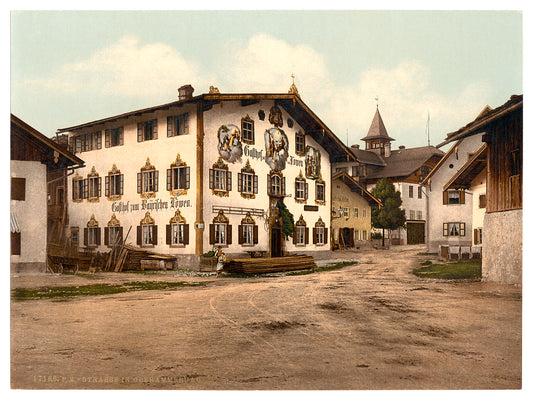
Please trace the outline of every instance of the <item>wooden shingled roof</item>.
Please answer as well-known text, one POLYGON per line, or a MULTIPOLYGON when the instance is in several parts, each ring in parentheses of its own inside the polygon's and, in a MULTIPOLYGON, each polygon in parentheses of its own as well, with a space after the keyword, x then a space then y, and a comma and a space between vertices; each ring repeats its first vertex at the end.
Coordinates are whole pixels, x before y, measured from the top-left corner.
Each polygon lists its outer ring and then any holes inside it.
POLYGON ((377 108, 375 114, 368 132, 365 138, 360 139, 364 141, 378 139, 384 139, 390 141, 395 140, 389 136, 381 116, 379 112, 379 108, 377 108))
POLYGON ((488 148, 485 142, 470 158, 456 173, 443 187, 443 191, 450 189, 469 189, 472 181, 487 165, 488 148))
POLYGON ((344 171, 339 171, 332 175, 332 181, 338 179, 342 181, 350 188, 352 192, 356 192, 369 202, 369 204, 373 206, 375 205, 379 206, 383 206, 382 202, 377 198, 375 197, 367 190, 357 182, 354 178, 349 175, 344 171))
POLYGON ((306 134, 310 135, 313 139, 323 147, 330 156, 331 162, 346 161, 354 161, 355 157, 350 151, 304 102, 301 99, 299 95, 294 93, 282 94, 230 94, 208 93, 186 99, 148 108, 141 109, 106 118, 70 127, 58 129, 58 133, 75 131, 96 125, 117 121, 134 116, 181 106, 187 103, 201 103, 203 110, 207 111, 215 105, 225 101, 240 101, 243 106, 258 103, 262 100, 274 100, 274 103, 284 108, 299 125, 304 129, 306 134))
POLYGON ((523 108, 523 95, 513 95, 506 103, 496 109, 492 109, 485 107, 478 117, 474 120, 458 130, 447 134, 446 140, 436 146, 439 148, 449 143, 468 136, 474 135, 487 129, 487 127, 509 113, 523 108))

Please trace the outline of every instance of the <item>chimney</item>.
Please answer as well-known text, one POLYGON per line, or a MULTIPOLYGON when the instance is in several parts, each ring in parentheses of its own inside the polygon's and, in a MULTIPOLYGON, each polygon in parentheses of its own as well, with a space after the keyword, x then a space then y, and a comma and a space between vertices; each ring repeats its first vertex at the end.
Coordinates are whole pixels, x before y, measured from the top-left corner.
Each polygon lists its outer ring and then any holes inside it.
POLYGON ((358 149, 359 149, 359 144, 355 144, 350 146, 353 148, 358 149))
POLYGON ((194 91, 194 88, 189 84, 182 86, 178 89, 179 98, 177 99, 180 101, 190 99, 192 98, 192 95, 194 91))
POLYGON ((400 145, 399 148, 399 150, 404 150, 405 148, 405 146, 404 145, 400 145))

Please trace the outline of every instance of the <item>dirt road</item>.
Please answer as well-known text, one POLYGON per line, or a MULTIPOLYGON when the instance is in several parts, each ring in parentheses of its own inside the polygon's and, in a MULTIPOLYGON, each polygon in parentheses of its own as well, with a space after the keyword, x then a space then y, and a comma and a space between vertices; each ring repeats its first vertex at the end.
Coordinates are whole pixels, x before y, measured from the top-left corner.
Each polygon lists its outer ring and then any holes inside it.
MULTIPOLYGON (((476 282, 441 282, 419 279, 408 272, 428 257, 417 255, 423 248, 405 247, 387 251, 335 252, 335 257, 356 259, 359 264, 338 270, 299 276, 240 278, 189 277, 184 280, 205 282, 204 287, 185 287, 170 291, 142 291, 111 295, 12 302, 12 384, 13 388, 166 389, 506 389, 521 388, 521 288, 476 282)), ((184 281, 172 275, 100 274, 93 278, 69 276, 25 276, 12 278, 12 286, 64 285, 147 280, 184 281)))

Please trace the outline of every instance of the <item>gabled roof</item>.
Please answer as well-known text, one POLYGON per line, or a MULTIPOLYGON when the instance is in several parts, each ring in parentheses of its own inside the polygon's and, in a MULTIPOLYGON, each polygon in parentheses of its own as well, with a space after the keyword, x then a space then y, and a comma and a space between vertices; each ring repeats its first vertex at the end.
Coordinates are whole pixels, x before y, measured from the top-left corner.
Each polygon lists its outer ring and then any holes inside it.
POLYGON ((379 108, 377 108, 372 122, 366 137, 362 138, 363 141, 371 140, 376 139, 384 139, 390 141, 395 140, 389 136, 386 129, 383 121, 379 112, 379 108))
POLYGON ((28 137, 32 139, 35 145, 43 149, 43 153, 52 153, 48 157, 51 161, 53 158, 53 152, 57 152, 58 155, 63 158, 64 164, 68 166, 77 165, 84 166, 84 161, 70 152, 23 121, 11 113, 11 125, 17 128, 28 137))
POLYGON ((469 189, 472 181, 487 165, 488 146, 485 142, 443 187, 443 192, 451 188, 456 189, 469 189))
POLYGON ((449 143, 468 136, 474 135, 487 129, 488 126, 511 112, 523 108, 523 95, 514 95, 503 105, 490 111, 485 108, 482 112, 476 119, 460 129, 454 132, 447 134, 447 139, 438 145, 436 146, 439 148, 449 143))
POLYGON ((351 151, 358 161, 363 163, 368 164, 379 166, 384 166, 387 164, 384 160, 380 155, 375 152, 361 149, 352 145, 349 149, 351 151))
POLYGON ((385 159, 386 165, 382 168, 376 169, 368 173, 366 179, 378 179, 388 177, 406 177, 412 174, 426 163, 432 156, 443 156, 445 153, 433 146, 425 146, 421 147, 400 149, 391 151, 391 155, 385 159))
POLYGON ((439 161, 434 167, 428 174, 420 184, 421 185, 422 185, 426 184, 435 173, 442 165, 448 158, 451 154, 455 152, 457 147, 462 142, 462 138, 453 145, 439 161))
POLYGON ((356 192, 369 202, 370 205, 374 205, 383 206, 382 202, 363 187, 352 177, 344 171, 339 171, 332 175, 332 181, 338 179, 342 181, 350 188, 352 192, 356 192))
POLYGON ((244 105, 249 105, 258 103, 262 100, 274 100, 275 104, 284 108, 297 122, 304 129, 305 133, 309 135, 327 151, 331 158, 331 162, 340 161, 351 161, 355 160, 354 156, 349 150, 319 118, 311 110, 301 99, 297 93, 281 94, 231 94, 209 93, 153 107, 141 109, 102 119, 70 127, 58 129, 58 132, 70 132, 101 124, 112 122, 130 117, 154 112, 160 110, 166 110, 172 107, 179 107, 189 103, 200 103, 204 111, 209 110, 214 105, 226 101, 239 101, 244 105))

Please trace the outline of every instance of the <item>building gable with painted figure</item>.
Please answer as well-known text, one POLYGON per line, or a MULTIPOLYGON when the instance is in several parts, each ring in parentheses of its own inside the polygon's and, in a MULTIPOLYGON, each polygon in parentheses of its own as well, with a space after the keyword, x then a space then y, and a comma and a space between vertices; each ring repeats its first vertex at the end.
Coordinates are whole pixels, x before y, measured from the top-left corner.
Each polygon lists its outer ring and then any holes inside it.
POLYGON ((194 96, 192 86, 181 87, 178 101, 58 130, 68 133, 71 148, 77 153, 82 152, 87 167, 72 178, 70 196, 70 223, 72 232, 79 232, 80 247, 106 252, 118 238, 156 252, 177 255, 179 267, 196 268, 200 255, 220 247, 229 257, 246 255, 247 251, 262 251, 271 257, 296 252, 328 257, 330 250, 329 236, 331 199, 331 162, 354 159, 350 152, 306 105, 295 91, 285 94, 221 94, 215 87, 205 94, 194 96), (282 202, 300 225, 304 224, 315 237, 300 235, 294 239, 284 237, 278 202, 282 202))
POLYGON ((379 179, 386 178, 391 180, 396 189, 401 194, 402 206, 406 213, 406 229, 399 229, 390 232, 392 245, 413 244, 422 244, 426 242, 427 220, 428 220, 426 199, 421 182, 445 154, 434 146, 425 146, 413 148, 406 148, 402 146, 395 150, 391 150, 391 142, 395 140, 389 136, 378 108, 377 108, 367 135, 362 139, 365 143, 365 149, 360 149, 359 145, 351 145, 350 150, 356 159, 355 163, 343 161, 333 165, 334 172, 343 171, 350 175, 370 192, 379 179))

